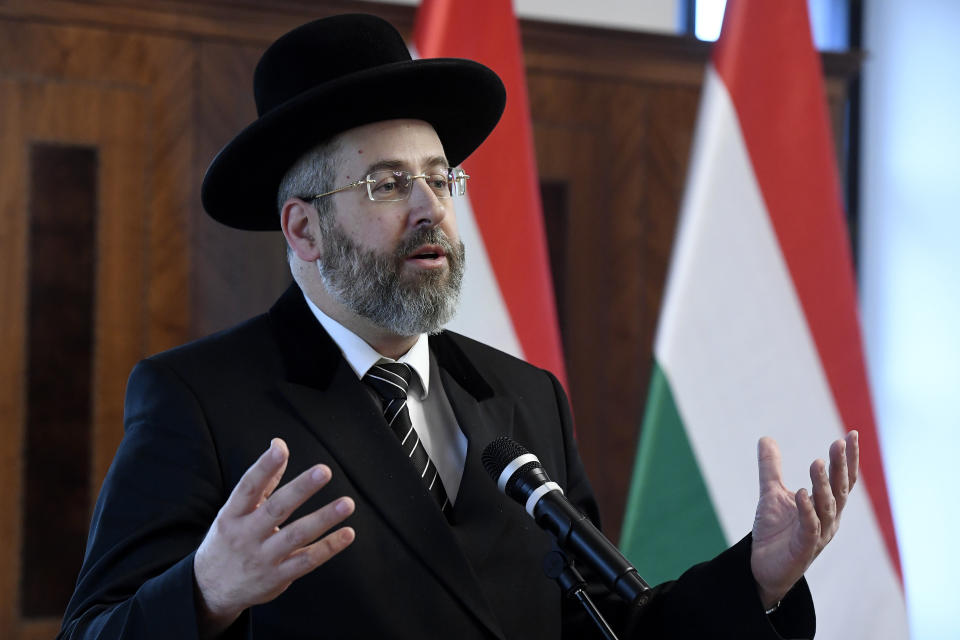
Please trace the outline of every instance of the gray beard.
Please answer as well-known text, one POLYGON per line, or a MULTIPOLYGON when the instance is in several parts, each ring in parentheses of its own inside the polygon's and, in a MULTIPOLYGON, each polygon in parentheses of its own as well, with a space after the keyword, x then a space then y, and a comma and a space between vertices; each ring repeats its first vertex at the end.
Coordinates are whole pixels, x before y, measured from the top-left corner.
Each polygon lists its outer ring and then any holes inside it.
POLYGON ((322 225, 323 256, 317 260, 317 266, 326 289, 337 301, 358 315, 396 335, 407 336, 438 333, 456 312, 463 276, 465 252, 462 241, 455 247, 439 228, 420 228, 409 236, 391 255, 361 248, 348 237, 338 223, 322 225), (448 268, 418 272, 404 279, 402 271, 406 256, 423 244, 434 244, 443 248, 446 254, 448 268))

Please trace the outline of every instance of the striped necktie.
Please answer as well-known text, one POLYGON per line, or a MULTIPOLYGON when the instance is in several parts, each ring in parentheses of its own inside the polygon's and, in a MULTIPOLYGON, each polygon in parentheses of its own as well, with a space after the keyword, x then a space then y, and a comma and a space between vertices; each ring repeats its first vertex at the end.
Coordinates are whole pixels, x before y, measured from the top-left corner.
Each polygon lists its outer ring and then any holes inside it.
POLYGON ((362 380, 375 390, 382 400, 384 417, 401 444, 402 449, 409 459, 422 480, 429 493, 434 497, 442 512, 449 512, 450 506, 442 481, 419 436, 412 425, 407 404, 407 394, 412 374, 409 366, 404 363, 380 363, 372 366, 362 380))

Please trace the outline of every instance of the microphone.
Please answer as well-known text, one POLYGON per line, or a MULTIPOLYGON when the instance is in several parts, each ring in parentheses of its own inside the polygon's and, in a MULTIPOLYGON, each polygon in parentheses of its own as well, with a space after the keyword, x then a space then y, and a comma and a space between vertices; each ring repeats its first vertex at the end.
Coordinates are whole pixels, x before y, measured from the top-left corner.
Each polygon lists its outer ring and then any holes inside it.
POLYGON ((567 500, 558 484, 550 480, 537 457, 507 436, 502 436, 489 443, 482 453, 482 463, 501 491, 523 505, 539 526, 552 534, 561 548, 586 564, 595 571, 606 586, 628 602, 643 605, 649 597, 650 587, 611 542, 593 525, 591 521, 567 500))

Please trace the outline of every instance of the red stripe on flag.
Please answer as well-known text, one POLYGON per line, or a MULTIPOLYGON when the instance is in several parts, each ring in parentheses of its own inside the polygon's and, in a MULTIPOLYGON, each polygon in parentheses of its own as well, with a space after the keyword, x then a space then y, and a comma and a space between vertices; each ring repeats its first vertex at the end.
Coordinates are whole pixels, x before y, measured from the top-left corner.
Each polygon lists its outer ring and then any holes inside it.
POLYGON ((418 11, 414 35, 415 46, 422 57, 455 57, 473 59, 491 68, 503 79, 507 94, 506 110, 495 131, 464 163, 464 168, 472 177, 469 184, 471 204, 493 269, 525 357, 529 362, 552 371, 567 386, 547 251, 518 25, 509 0, 490 0, 483 2, 455 3, 451 0, 425 0, 418 11))
POLYGON ((757 180, 844 424, 861 432, 861 472, 892 561, 903 579, 864 361, 851 259, 827 111, 820 60, 812 41, 805 0, 752 1, 728 0, 721 36, 713 50, 713 63, 732 98, 757 180))

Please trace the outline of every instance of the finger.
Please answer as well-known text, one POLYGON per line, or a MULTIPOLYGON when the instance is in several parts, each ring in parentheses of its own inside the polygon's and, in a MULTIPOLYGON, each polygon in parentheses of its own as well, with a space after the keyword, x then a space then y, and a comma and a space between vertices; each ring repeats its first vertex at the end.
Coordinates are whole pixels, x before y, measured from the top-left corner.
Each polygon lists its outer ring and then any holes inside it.
POLYGON ((264 546, 264 551, 272 558, 282 560, 298 550, 309 545, 353 513, 355 506, 354 501, 348 497, 342 497, 285 526, 267 540, 264 546))
POLYGON ((762 437, 758 442, 758 461, 760 492, 782 486, 782 466, 780 453, 777 444, 772 438, 766 437, 762 437))
POLYGON ((859 433, 855 430, 851 430, 847 435, 845 439, 848 477, 848 491, 852 490, 858 478, 859 472, 859 433))
POLYGON ((830 484, 825 463, 819 459, 813 462, 810 467, 810 476, 813 487, 813 501, 816 513, 819 519, 821 527, 820 535, 832 536, 833 528, 836 520, 837 506, 830 484))
POLYGON ((268 498, 273 492, 279 484, 286 469, 289 458, 289 450, 284 440, 280 438, 275 438, 271 440, 271 447, 273 447, 275 442, 285 452, 284 457, 283 464, 279 471, 271 476, 263 492, 258 505, 268 498))
POLYGON ((321 488, 327 484, 331 477, 331 470, 325 465, 320 464, 308 469, 286 484, 278 489, 266 500, 258 511, 258 516, 262 521, 264 530, 269 531, 289 518, 293 511, 321 488))
POLYGON ((795 500, 798 511, 798 520, 800 525, 795 536, 796 541, 799 547, 797 551, 801 554, 809 555, 815 552, 821 535, 821 522, 817 515, 814 505, 805 489, 800 489, 795 496, 795 500))
POLYGON ((829 473, 831 489, 836 502, 837 518, 843 510, 846 503, 849 490, 849 478, 847 466, 846 448, 846 444, 844 440, 838 440, 833 443, 830 448, 830 462, 829 473))
POLYGON ((222 510, 226 514, 234 516, 241 516, 253 512, 272 488, 276 486, 283 474, 290 454, 283 439, 276 438, 271 441, 270 447, 246 471, 231 493, 222 510))
POLYGON ((279 570, 280 574, 284 576, 284 580, 292 581, 308 573, 326 562, 349 546, 355 540, 355 530, 350 527, 342 527, 308 546, 297 550, 281 563, 279 570))

